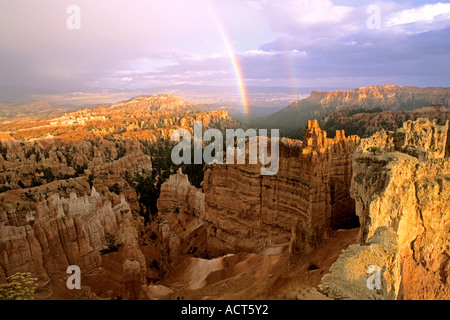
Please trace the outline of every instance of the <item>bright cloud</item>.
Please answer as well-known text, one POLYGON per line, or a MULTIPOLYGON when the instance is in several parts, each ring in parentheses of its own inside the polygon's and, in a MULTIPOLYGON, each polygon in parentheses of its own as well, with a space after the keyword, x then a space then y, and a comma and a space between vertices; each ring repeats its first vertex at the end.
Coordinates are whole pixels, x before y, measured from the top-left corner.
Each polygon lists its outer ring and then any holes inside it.
POLYGON ((391 26, 409 24, 419 22, 428 22, 430 23, 440 18, 446 20, 450 20, 450 3, 438 3, 436 4, 428 4, 418 8, 409 9, 401 11, 397 13, 392 14, 388 19, 386 23, 387 26, 391 26))
POLYGON ((355 27, 353 25, 354 19, 353 15, 358 11, 355 7, 336 5, 330 0, 317 0, 313 1, 307 0, 289 0, 285 1, 264 1, 260 2, 269 23, 275 31, 287 34, 298 35, 305 37, 316 37, 333 36, 337 33, 341 34, 349 31, 355 27))

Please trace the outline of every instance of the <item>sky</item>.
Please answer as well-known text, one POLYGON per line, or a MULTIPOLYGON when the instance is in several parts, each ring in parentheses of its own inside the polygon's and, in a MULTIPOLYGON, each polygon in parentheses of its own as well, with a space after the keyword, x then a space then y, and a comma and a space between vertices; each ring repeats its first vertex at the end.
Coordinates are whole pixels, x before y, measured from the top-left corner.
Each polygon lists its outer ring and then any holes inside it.
POLYGON ((421 87, 450 85, 450 3, 430 1, 298 0, 163 0, 18 0, 12 1, 0 0, 0 100, 10 94, 83 92, 103 89, 131 90, 143 88, 181 86, 228 86, 244 94, 243 87, 315 87, 352 88, 380 84, 412 85, 421 87))

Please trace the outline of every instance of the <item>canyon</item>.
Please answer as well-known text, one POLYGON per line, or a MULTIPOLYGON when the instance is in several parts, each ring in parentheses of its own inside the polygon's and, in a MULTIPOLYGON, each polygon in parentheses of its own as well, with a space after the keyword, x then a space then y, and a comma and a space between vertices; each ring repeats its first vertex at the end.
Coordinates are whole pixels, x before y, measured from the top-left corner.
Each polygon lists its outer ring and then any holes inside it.
POLYGON ((153 153, 178 128, 191 129, 195 121, 201 121, 205 128, 226 126, 233 127, 237 123, 224 111, 194 111, 195 106, 169 95, 157 95, 137 98, 110 106, 67 113, 60 117, 31 121, 1 122, 0 147, 0 182, 1 186, 0 201, 0 283, 5 282, 7 277, 18 272, 30 272, 38 278, 39 289, 36 297, 40 299, 72 299, 77 297, 65 287, 66 270, 69 265, 78 265, 83 275, 83 282, 95 281, 91 291, 86 292, 86 296, 95 297, 94 288, 101 285, 116 288, 106 296, 133 299, 147 298, 146 291, 142 289, 142 284, 147 282, 147 277, 156 277, 149 267, 153 260, 148 261, 144 254, 147 250, 145 219, 149 217, 148 203, 142 203, 142 190, 148 182, 144 179, 155 171, 152 162, 161 163, 160 157, 153 153), (115 256, 112 266, 119 266, 112 274, 106 261, 115 256))
POLYGON ((358 224, 350 194, 352 154, 360 139, 355 136, 347 138, 343 132, 339 132, 334 140, 326 138, 326 133, 319 128, 317 121, 309 121, 304 142, 285 139, 280 140, 279 161, 279 172, 273 176, 261 176, 260 171, 261 165, 215 164, 206 167, 201 191, 192 189, 186 176, 179 172, 163 185, 158 205, 160 215, 184 212, 192 214, 205 224, 207 235, 207 250, 210 255, 216 256, 243 251, 256 253, 268 247, 290 243, 290 251, 308 253, 326 241, 332 230, 357 227, 358 224))
POLYGON ((380 108, 371 109, 351 108, 334 111, 330 113, 319 122, 320 126, 329 134, 333 133, 338 129, 344 130, 349 134, 357 135, 363 138, 367 138, 381 130, 392 131, 400 127, 409 120, 416 120, 420 118, 425 118, 437 120, 438 124, 443 125, 450 119, 450 109, 445 108, 443 104, 437 104, 413 110, 403 111, 384 110, 380 108))
POLYGON ((425 119, 405 122, 402 128, 390 132, 382 131, 367 139, 362 140, 355 153, 353 163, 352 196, 356 202, 356 211, 361 223, 360 244, 354 245, 345 250, 326 276, 322 279, 321 291, 334 298, 367 299, 402 299, 413 300, 450 298, 449 255, 450 225, 450 170, 450 159, 445 157, 446 142, 448 138, 448 122, 442 126, 425 119), (367 277, 365 271, 369 265, 377 265, 382 269, 384 285, 381 290, 368 293, 365 281, 367 277))
POLYGON ((194 121, 202 121, 204 128, 235 128, 239 125, 223 110, 201 110, 173 95, 139 97, 107 107, 82 110, 53 118, 20 123, 0 123, 0 186, 0 284, 15 272, 30 272, 38 278, 37 299, 374 299, 449 299, 450 175, 448 121, 421 119, 405 121, 398 130, 380 130, 364 140, 338 129, 330 139, 317 120, 307 121, 302 140, 282 138, 279 142, 279 171, 273 176, 261 176, 261 165, 213 164, 204 166, 200 175, 189 167, 169 165, 170 149, 166 143, 175 129, 184 128, 192 133, 194 121), (78 265, 82 272, 82 290, 68 291, 65 281, 68 265, 78 265), (369 290, 366 285, 370 265, 378 265, 382 271, 382 290, 369 290))
POLYGON ((351 155, 358 142, 358 137, 346 137, 343 132, 338 133, 336 139, 327 139, 326 135, 318 126, 317 121, 310 121, 306 130, 304 142, 281 139, 279 147, 279 172, 273 176, 260 176, 257 165, 214 165, 206 170, 204 183, 206 220, 210 224, 209 231, 210 252, 216 251, 226 253, 241 251, 256 252, 269 246, 291 242, 291 252, 308 252, 325 242, 331 230, 358 226, 352 223, 353 218, 352 201, 348 192, 351 180, 351 155))
MULTIPOLYGON (((268 128, 283 128, 282 135, 294 138, 302 138, 303 134, 303 129, 307 124, 308 120, 314 119, 318 119, 323 127, 330 133, 334 133, 336 129, 346 129, 339 126, 343 121, 333 128, 325 128, 323 119, 329 116, 333 117, 333 113, 350 109, 355 110, 367 111, 375 109, 379 109, 383 111, 401 112, 430 107, 433 105, 442 104, 444 108, 449 108, 450 104, 450 88, 436 87, 421 88, 410 86, 388 85, 377 85, 347 90, 325 91, 312 91, 309 97, 300 101, 296 101, 286 108, 269 116, 266 117, 258 122, 261 126, 268 128)), ((381 128, 379 127, 374 131, 369 130, 372 125, 370 122, 371 116, 369 115, 369 127, 367 133, 369 136, 381 128)), ((359 134, 362 132, 355 130, 364 130, 364 128, 353 128, 349 134, 359 134)), ((392 127, 382 129, 392 129, 402 126, 401 119, 392 127)), ((402 121, 415 120, 415 119, 406 118, 402 121)), ((387 119, 387 123, 391 122, 387 119)), ((362 131, 365 135, 366 131, 362 131)))
POLYGON ((260 298, 263 293, 277 299, 281 297, 292 299, 387 299, 428 300, 449 298, 449 200, 449 161, 446 155, 448 124, 440 125, 427 119, 404 122, 402 128, 392 131, 382 131, 369 138, 360 141, 358 137, 346 138, 342 132, 338 132, 335 139, 326 139, 326 135, 318 126, 316 121, 309 121, 303 142, 282 140, 280 144, 280 172, 277 176, 256 178, 258 167, 229 165, 215 165, 207 169, 201 190, 190 186, 187 177, 180 172, 173 176, 165 187, 168 193, 162 194, 159 203, 167 225, 179 215, 192 216, 183 220, 184 229, 172 223, 172 238, 178 238, 173 248, 167 242, 166 253, 178 255, 175 261, 184 266, 171 270, 176 280, 167 281, 168 285, 184 283, 190 288, 185 294, 192 294, 216 292, 217 281, 226 295, 217 297, 251 297, 260 298), (266 273, 262 276, 257 271, 249 281, 245 271, 236 271, 235 262, 228 261, 239 257, 240 263, 245 263, 251 271, 250 257, 262 259, 258 262, 266 273), (375 265, 382 270, 382 290, 371 290, 367 288, 368 268, 375 265), (250 290, 230 285, 237 293, 233 295, 224 281, 233 276, 249 282, 250 290), (329 247, 338 240, 345 242, 342 251, 334 251, 335 259, 325 264, 322 254, 331 254, 329 247), (321 272, 321 280, 298 283, 300 271, 312 275, 315 271, 321 272), (300 193, 300 182, 309 181, 310 193, 300 193), (194 270, 194 266, 205 273, 198 277, 184 276, 194 270), (339 194, 323 187, 332 186, 337 176, 339 194), (344 230, 355 227, 353 216, 356 212, 361 224, 359 229, 344 230), (257 286, 272 288, 278 295, 271 296, 257 286), (282 285, 286 277, 298 285, 294 288, 282 285), (315 194, 314 182, 321 186, 322 199, 315 194), (170 208, 166 205, 172 197, 178 199, 170 208), (202 233, 202 241, 188 242, 202 233), (303 174, 303 180, 293 178, 296 172, 303 174), (326 172, 313 173, 319 168, 327 168, 326 172), (196 258, 188 254, 196 248, 196 258), (288 184, 296 186, 286 192, 288 184), (339 199, 349 207, 341 207, 339 199), (355 202, 349 206, 350 196, 355 202), (314 170, 307 166, 314 163, 314 170), (286 170, 290 179, 285 178, 286 170))

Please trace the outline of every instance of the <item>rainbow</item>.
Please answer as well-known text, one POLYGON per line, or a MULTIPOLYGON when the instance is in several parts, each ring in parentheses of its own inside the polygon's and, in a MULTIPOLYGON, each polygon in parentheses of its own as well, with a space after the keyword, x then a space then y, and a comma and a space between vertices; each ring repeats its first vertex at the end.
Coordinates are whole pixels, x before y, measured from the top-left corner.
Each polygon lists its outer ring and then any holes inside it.
POLYGON ((240 94, 243 111, 244 115, 248 115, 250 110, 248 95, 245 83, 241 64, 234 48, 232 42, 227 34, 218 17, 208 2, 208 6, 210 10, 211 15, 222 38, 226 47, 227 53, 230 58, 233 68, 234 72, 236 76, 240 94))
POLYGON ((289 79, 289 85, 292 89, 291 95, 292 94, 297 94, 296 90, 299 86, 299 82, 297 74, 298 74, 298 71, 294 57, 294 53, 289 47, 287 43, 286 39, 281 39, 281 43, 283 51, 284 61, 284 65, 287 79, 289 79))

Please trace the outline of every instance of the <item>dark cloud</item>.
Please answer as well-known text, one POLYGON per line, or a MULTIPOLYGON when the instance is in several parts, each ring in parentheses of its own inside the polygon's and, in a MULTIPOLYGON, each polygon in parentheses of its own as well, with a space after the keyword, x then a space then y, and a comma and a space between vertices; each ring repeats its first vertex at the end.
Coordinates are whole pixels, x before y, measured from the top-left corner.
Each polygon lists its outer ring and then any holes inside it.
POLYGON ((381 30, 369 30, 366 25, 368 3, 351 1, 261 0, 240 1, 192 0, 148 1, 140 0, 130 1, 78 0, 82 16, 81 30, 68 30, 66 26, 67 8, 73 1, 19 1, 0 2, 0 96, 4 97, 12 93, 86 91, 96 88, 129 89, 183 84, 232 86, 236 84, 236 75, 226 48, 224 34, 230 39, 228 44, 234 47, 248 85, 281 86, 336 86, 355 87, 368 84, 393 83, 426 86, 432 85, 449 86, 450 56, 450 9, 446 4, 436 5, 424 10, 425 1, 414 1, 414 9, 407 1, 379 3, 383 15, 381 30), (430 16, 426 17, 426 12, 435 12, 430 16), (219 33, 218 26, 225 31, 219 33))

